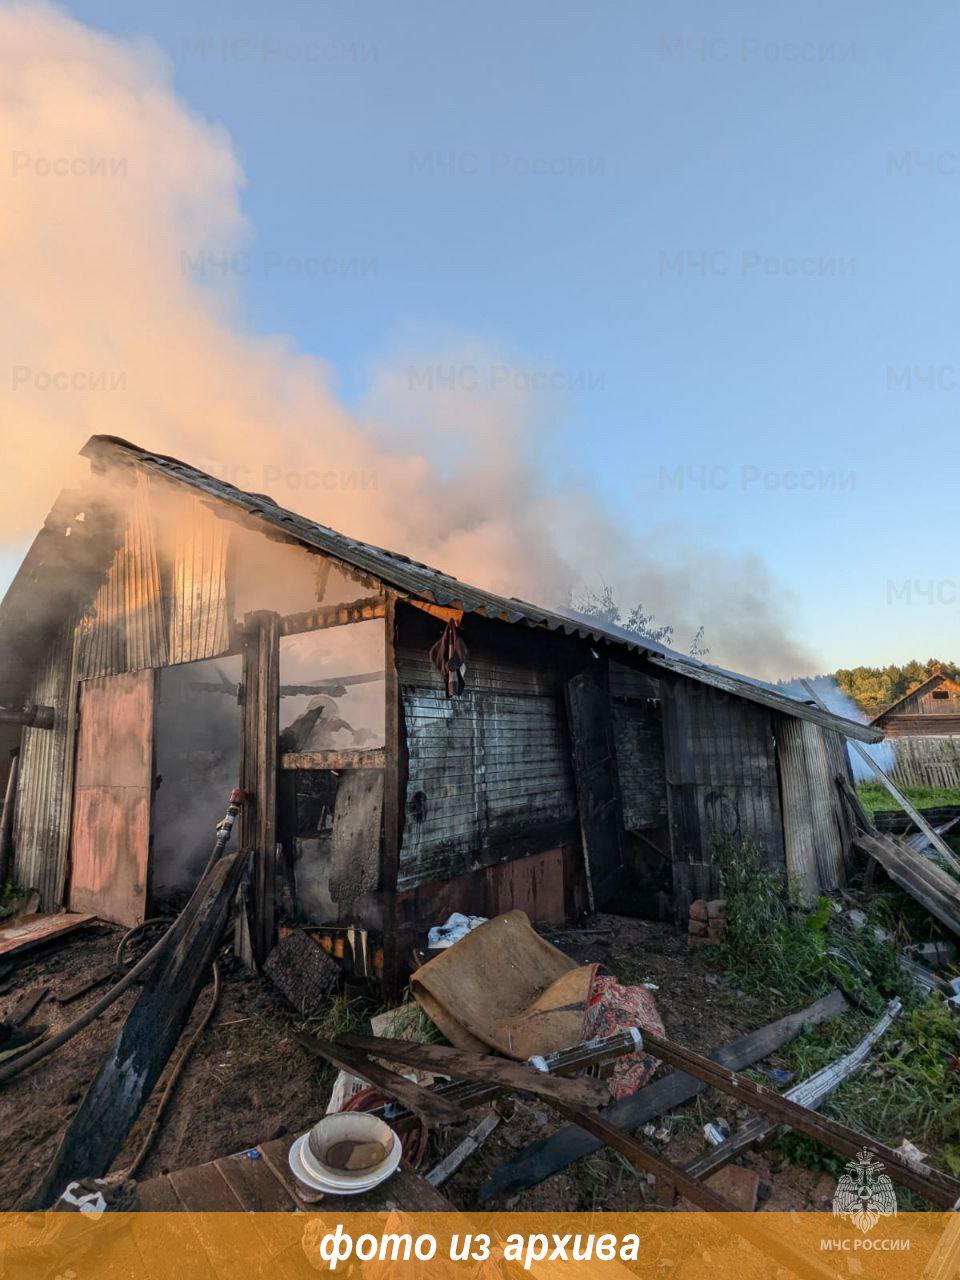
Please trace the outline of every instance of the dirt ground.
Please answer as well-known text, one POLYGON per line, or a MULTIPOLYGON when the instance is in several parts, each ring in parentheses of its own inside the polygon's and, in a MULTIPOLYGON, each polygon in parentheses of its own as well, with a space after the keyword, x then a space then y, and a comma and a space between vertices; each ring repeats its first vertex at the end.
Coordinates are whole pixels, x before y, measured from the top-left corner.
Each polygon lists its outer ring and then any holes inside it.
MULTIPOLYGON (((229 959, 224 965, 223 990, 214 1017, 194 1053, 138 1177, 196 1164, 311 1126, 325 1110, 332 1077, 290 1039, 296 1017, 269 982, 250 976, 229 959)), ((624 982, 652 982, 668 1036, 705 1052, 786 1012, 728 987, 700 948, 669 926, 610 916, 595 916, 570 932, 547 935, 577 962, 600 961, 624 982)), ((0 1088, 0 1210, 17 1208, 48 1166, 59 1140, 135 998, 137 987, 57 1053, 0 1088)), ((21 993, 39 985, 51 990, 29 1021, 54 1034, 93 1002, 105 985, 64 1006, 54 998, 112 959, 122 930, 98 926, 44 951, 31 952, 0 985, 0 1016, 4 1016, 21 993)), ((597 1153, 501 1206, 526 1211, 660 1209, 647 1178, 613 1153, 597 1153)), ((477 1208, 477 1191, 491 1171, 560 1124, 541 1104, 518 1099, 512 1116, 443 1188, 460 1209, 477 1208)), ((766 1209, 821 1209, 828 1207, 835 1186, 831 1178, 798 1166, 780 1164, 767 1152, 748 1155, 743 1163, 760 1174, 766 1209)), ((723 1115, 733 1125, 746 1116, 728 1099, 710 1095, 656 1121, 663 1132, 654 1142, 670 1160, 680 1162, 704 1151, 702 1124, 723 1115)), ((159 1088, 113 1168, 126 1168, 149 1125, 159 1088)), ((463 1136, 433 1135, 422 1168, 427 1169, 463 1136)), ((208 986, 199 1000, 190 1027, 198 1024, 210 998, 208 986)))

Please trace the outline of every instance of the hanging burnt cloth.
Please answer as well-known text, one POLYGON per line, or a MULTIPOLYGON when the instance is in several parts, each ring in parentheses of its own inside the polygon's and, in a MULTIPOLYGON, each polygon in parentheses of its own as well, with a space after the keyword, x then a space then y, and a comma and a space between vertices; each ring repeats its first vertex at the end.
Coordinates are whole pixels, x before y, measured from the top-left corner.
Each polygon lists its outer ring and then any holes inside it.
POLYGON ((440 638, 431 648, 429 652, 430 660, 444 682, 447 697, 457 696, 463 692, 468 649, 463 640, 458 622, 451 618, 447 623, 440 638))

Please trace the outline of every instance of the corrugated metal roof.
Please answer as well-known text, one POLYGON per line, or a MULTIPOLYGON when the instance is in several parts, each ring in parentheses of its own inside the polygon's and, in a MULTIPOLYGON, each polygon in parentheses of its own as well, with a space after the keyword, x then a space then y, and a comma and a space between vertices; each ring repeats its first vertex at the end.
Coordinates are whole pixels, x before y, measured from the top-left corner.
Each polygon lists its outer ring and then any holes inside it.
MULTIPOLYGON (((679 674, 723 689, 733 683, 740 696, 822 724, 825 716, 813 704, 753 678, 713 667, 615 626, 601 626, 574 613, 554 612, 512 597, 507 598, 470 585, 412 558, 350 537, 283 508, 267 495, 246 492, 172 457, 151 452, 117 437, 93 435, 81 451, 96 466, 136 465, 186 485, 271 526, 307 546, 312 547, 384 582, 398 594, 441 606, 455 608, 512 623, 559 631, 662 660, 662 665, 679 674)), ((830 727, 863 741, 881 741, 882 733, 836 716, 829 716, 830 727)))

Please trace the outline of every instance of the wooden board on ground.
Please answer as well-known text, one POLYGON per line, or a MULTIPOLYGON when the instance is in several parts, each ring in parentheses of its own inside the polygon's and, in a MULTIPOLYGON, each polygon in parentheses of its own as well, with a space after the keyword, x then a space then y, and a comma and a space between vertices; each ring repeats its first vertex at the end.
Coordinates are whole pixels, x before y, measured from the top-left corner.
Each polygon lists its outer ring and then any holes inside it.
POLYGON ((63 937, 79 929, 97 922, 97 916, 83 913, 64 912, 51 915, 41 915, 33 914, 15 918, 0 926, 0 956, 11 957, 38 945, 63 937))
POLYGON ((413 1212, 452 1212, 455 1207, 405 1161, 389 1179, 374 1190, 358 1196, 329 1196, 312 1192, 297 1180, 289 1169, 288 1155, 296 1135, 287 1135, 254 1149, 259 1158, 254 1159, 245 1151, 202 1165, 153 1178, 139 1185, 140 1207, 146 1211, 215 1211, 280 1212, 317 1207, 368 1212, 380 1212, 391 1209, 413 1212))

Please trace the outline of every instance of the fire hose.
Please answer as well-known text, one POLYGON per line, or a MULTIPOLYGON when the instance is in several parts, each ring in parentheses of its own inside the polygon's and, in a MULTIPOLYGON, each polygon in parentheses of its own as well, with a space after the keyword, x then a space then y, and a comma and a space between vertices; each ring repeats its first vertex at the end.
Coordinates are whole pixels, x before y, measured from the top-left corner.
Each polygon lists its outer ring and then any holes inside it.
MULTIPOLYGON (((189 901, 161 937, 123 976, 74 1021, 50 1039, 26 1051, 0 1067, 0 1084, 13 1078, 24 1070, 47 1057, 80 1032, 116 1001, 136 980, 148 971, 164 951, 168 939, 190 906, 189 901)), ((224 853, 243 800, 243 791, 234 788, 231 794, 226 816, 217 826, 217 836, 211 856, 204 873, 204 877, 224 853)), ((126 936, 121 942, 121 948, 126 940, 126 936)))

